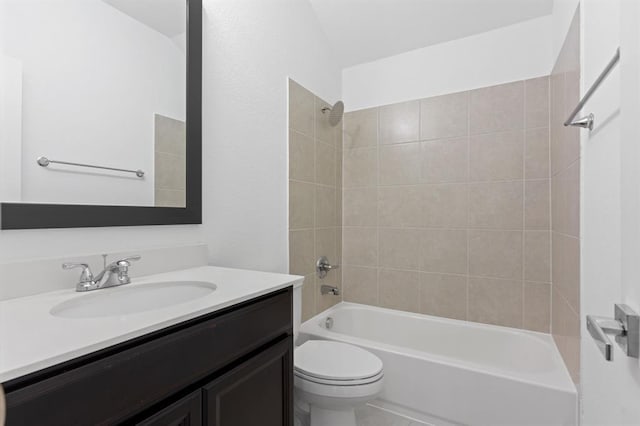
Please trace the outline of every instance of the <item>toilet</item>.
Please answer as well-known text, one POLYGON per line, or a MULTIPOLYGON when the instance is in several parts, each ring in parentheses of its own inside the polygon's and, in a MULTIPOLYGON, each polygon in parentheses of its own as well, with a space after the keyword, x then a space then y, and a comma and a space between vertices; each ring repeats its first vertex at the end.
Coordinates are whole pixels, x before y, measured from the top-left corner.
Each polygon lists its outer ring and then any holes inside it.
MULTIPOLYGON (((373 399, 383 390, 383 363, 377 356, 359 347, 341 342, 318 340, 309 340, 296 347, 294 353, 294 380, 296 412, 296 425, 307 426, 356 426, 355 408, 373 399)), ((294 289, 294 336, 297 341, 299 327, 301 320, 301 285, 294 289)))

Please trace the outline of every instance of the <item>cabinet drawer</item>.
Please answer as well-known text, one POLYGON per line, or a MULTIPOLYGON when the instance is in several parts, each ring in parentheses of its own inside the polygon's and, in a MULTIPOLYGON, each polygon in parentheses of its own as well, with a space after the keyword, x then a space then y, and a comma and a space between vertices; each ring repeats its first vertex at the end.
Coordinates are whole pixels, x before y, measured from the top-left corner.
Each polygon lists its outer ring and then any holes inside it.
POLYGON ((7 393, 7 426, 30 425, 102 425, 119 423, 204 378, 273 340, 291 333, 292 321, 292 293, 290 289, 221 315, 214 314, 184 328, 126 350, 77 367, 58 375, 7 393))

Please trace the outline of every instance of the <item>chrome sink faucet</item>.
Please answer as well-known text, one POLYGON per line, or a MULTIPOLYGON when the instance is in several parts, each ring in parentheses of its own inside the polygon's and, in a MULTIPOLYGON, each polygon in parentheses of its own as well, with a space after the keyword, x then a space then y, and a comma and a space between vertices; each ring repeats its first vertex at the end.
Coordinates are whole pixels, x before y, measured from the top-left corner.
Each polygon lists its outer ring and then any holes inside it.
POLYGON ((129 274, 129 269, 131 262, 140 260, 141 256, 137 255, 112 262, 107 265, 105 255, 105 267, 98 275, 94 277, 88 264, 84 263, 66 263, 62 264, 62 268, 66 270, 77 268, 82 268, 80 279, 76 286, 76 291, 83 292, 127 284, 131 282, 129 274))

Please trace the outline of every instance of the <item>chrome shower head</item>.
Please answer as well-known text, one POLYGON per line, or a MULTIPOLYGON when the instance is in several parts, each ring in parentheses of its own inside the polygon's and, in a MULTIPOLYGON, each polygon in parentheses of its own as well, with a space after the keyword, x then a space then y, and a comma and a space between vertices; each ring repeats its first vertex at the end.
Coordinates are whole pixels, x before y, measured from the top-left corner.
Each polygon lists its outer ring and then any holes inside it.
POLYGON ((331 107, 323 107, 321 111, 324 114, 329 113, 329 124, 333 127, 337 126, 340 122, 342 118, 344 111, 344 104, 342 101, 338 101, 331 107))

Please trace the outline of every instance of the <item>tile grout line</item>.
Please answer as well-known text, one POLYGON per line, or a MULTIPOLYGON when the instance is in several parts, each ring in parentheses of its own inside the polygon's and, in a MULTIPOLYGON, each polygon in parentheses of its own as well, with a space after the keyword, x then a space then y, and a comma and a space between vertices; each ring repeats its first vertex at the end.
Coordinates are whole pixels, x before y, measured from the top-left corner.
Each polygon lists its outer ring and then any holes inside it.
POLYGON ((527 84, 525 80, 523 87, 523 111, 524 135, 523 146, 522 165, 523 181, 522 192, 523 196, 522 198, 523 202, 522 219, 522 252, 521 257, 522 279, 521 292, 522 290, 521 309, 521 327, 525 329, 525 312, 526 308, 525 291, 525 280, 526 276, 525 272, 526 246, 525 242, 526 236, 526 183, 524 179, 526 176, 525 167, 526 169, 526 162, 527 140, 526 136, 527 126, 527 84))

